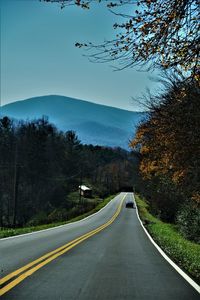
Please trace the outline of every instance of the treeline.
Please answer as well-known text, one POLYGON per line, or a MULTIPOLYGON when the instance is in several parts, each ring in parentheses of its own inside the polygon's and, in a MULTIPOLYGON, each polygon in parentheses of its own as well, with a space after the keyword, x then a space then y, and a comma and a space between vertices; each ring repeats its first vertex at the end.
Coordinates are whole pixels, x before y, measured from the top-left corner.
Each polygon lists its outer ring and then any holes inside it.
POLYGON ((114 149, 105 147, 86 145, 82 145, 74 131, 61 132, 44 117, 33 121, 17 122, 12 120, 7 117, 3 117, 0 121, 0 227, 12 227, 38 224, 65 220, 93 208, 94 202, 80 201, 78 194, 78 186, 82 183, 90 186, 93 190, 94 197, 102 198, 109 194, 114 193, 132 185, 134 175, 133 170, 138 159, 126 151, 119 148, 114 149))
POLYGON ((147 119, 138 127, 136 136, 132 141, 130 146, 140 152, 141 157, 140 164, 140 171, 142 178, 138 187, 149 201, 152 211, 163 220, 177 224, 182 233, 188 238, 200 243, 200 89, 197 81, 177 80, 172 79, 167 85, 164 92, 157 96, 150 96, 149 101, 149 111, 147 119))

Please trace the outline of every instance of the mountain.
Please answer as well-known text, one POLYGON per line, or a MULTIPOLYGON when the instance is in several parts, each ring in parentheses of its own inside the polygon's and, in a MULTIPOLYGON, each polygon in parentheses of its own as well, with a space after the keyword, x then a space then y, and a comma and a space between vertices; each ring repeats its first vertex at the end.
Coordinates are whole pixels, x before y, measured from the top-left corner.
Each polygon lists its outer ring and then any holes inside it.
POLYGON ((2 116, 6 115, 13 118, 18 119, 29 120, 43 116, 48 116, 50 122, 54 123, 58 128, 64 131, 71 130, 75 130, 82 143, 115 147, 120 147, 128 149, 128 142, 130 138, 132 138, 135 133, 136 127, 140 120, 143 119, 145 114, 141 112, 134 112, 107 106, 93 103, 86 101, 71 98, 63 96, 51 95, 47 96, 36 97, 20 101, 18 101, 2 106, 0 114, 2 116))

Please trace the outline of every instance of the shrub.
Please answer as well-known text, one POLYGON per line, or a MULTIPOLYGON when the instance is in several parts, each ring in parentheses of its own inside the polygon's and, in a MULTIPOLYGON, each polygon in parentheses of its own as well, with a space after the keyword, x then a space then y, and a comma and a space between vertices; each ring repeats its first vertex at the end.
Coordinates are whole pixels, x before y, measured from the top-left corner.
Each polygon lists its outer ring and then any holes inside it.
POLYGON ((42 211, 41 212, 35 215, 27 224, 27 226, 34 226, 48 223, 48 217, 46 212, 42 211))
POLYGON ((51 222, 64 221, 68 219, 68 213, 66 209, 64 208, 58 208, 54 209, 49 215, 48 218, 48 222, 51 223, 51 222))
POLYGON ((176 221, 180 231, 185 237, 198 243, 200 243, 200 207, 193 203, 193 205, 190 204, 192 203, 185 203, 180 210, 177 215, 177 219, 176 221))

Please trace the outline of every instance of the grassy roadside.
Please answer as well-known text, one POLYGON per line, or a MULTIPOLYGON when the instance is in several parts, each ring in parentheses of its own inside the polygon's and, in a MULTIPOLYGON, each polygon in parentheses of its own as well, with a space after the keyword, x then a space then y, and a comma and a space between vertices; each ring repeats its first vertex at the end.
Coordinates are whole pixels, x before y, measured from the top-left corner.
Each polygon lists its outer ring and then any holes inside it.
POLYGON ((148 209, 148 205, 142 198, 137 195, 136 200, 140 217, 144 224, 147 229, 153 238, 157 243, 174 262, 175 262, 191 276, 198 283, 200 283, 200 245, 185 239, 178 231, 175 225, 162 222, 149 213, 148 209))
POLYGON ((98 204, 95 208, 88 212, 71 219, 65 222, 59 222, 48 224, 33 226, 29 227, 17 228, 10 228, 8 229, 0 228, 0 239, 3 238, 11 236, 13 236, 28 233, 41 230, 50 228, 66 224, 73 222, 78 221, 98 211, 110 202, 115 196, 116 195, 111 195, 98 204))

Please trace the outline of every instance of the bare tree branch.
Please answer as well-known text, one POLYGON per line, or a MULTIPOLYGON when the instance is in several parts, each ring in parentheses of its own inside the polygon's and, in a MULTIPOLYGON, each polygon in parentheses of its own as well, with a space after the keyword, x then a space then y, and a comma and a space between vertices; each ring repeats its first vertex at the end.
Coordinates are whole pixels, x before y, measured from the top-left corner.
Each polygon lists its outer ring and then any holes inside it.
POLYGON ((47 2, 60 3, 62 8, 72 5, 76 5, 89 10, 91 3, 102 2, 106 3, 109 10, 117 16, 122 18, 123 22, 113 24, 113 28, 117 31, 116 37, 111 40, 104 41, 100 44, 88 43, 76 43, 76 47, 83 47, 89 49, 88 57, 94 62, 118 62, 118 69, 128 68, 137 65, 143 66, 148 65, 153 69, 158 67, 162 69, 177 69, 192 78, 199 78, 200 66, 199 62, 200 44, 200 5, 199 0, 168 0, 164 1, 158 0, 124 0, 126 1, 90 0, 85 1, 79 0, 41 0, 47 2), (113 11, 118 7, 128 4, 133 6, 133 14, 129 15, 119 12, 113 11))

